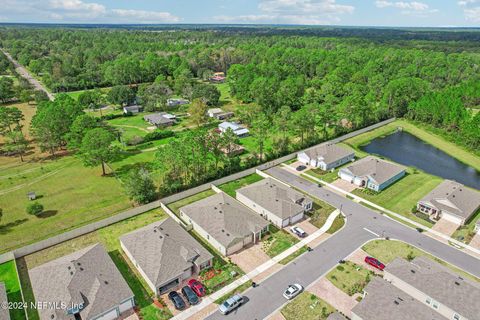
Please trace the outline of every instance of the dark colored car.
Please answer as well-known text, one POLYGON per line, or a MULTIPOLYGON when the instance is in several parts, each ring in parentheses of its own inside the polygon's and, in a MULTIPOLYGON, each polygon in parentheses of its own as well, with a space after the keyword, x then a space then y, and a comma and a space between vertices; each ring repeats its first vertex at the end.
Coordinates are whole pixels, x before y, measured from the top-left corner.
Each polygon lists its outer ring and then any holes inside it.
POLYGON ((385 266, 385 265, 375 258, 368 256, 366 257, 365 257, 364 261, 368 264, 382 271, 384 270, 385 266))
POLYGON ((206 295, 206 290, 203 284, 198 281, 199 280, 194 279, 190 279, 188 282, 188 286, 195 292, 198 297, 202 297, 206 295))
POLYGON ((188 286, 184 286, 181 290, 182 293, 185 298, 189 303, 191 305, 195 305, 199 303, 199 299, 198 297, 192 289, 188 286))
POLYGON ((298 171, 302 171, 306 169, 307 167, 304 165, 300 165, 296 167, 297 172, 298 171))
POLYGON ((175 291, 171 291, 168 295, 169 298, 172 302, 177 310, 184 310, 186 306, 185 302, 184 301, 180 295, 175 291))

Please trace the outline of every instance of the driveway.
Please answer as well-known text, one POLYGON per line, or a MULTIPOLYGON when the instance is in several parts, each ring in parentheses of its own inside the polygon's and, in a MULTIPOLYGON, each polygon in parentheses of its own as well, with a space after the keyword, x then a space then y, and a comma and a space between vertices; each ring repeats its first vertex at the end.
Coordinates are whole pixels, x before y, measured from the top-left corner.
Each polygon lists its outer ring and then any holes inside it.
POLYGON ((242 250, 238 253, 236 253, 230 256, 229 257, 233 263, 237 264, 245 273, 248 273, 264 263, 271 259, 262 249, 261 244, 256 244, 242 250))
MULTIPOLYGON (((441 218, 441 219, 437 221, 431 229, 446 235, 450 236, 458 229, 459 225, 459 224, 455 223, 443 218, 441 218)), ((429 233, 429 235, 440 241, 444 242, 448 241, 444 239, 429 233)))
POLYGON ((368 254, 364 251, 362 249, 358 249, 350 255, 347 259, 349 261, 354 262, 354 263, 363 267, 377 274, 382 275, 383 275, 383 272, 366 263, 365 262, 364 260, 367 255, 368 257, 368 254))
POLYGON ((311 219, 310 218, 304 219, 291 226, 289 226, 283 229, 285 230, 294 236, 295 238, 300 239, 297 235, 290 230, 290 229, 292 226, 296 226, 302 229, 309 235, 313 233, 319 229, 308 221, 311 219))
POLYGON ((342 179, 338 179, 331 183, 331 184, 347 192, 351 192, 358 188, 359 187, 354 184, 342 179))
POLYGON ((469 244, 471 246, 477 249, 480 249, 480 232, 477 232, 469 244))
POLYGON ((309 288, 307 290, 315 295, 321 299, 327 302, 339 311, 351 318, 351 311, 354 306, 358 303, 355 299, 355 297, 351 297, 342 291, 332 284, 329 280, 323 277, 309 288))

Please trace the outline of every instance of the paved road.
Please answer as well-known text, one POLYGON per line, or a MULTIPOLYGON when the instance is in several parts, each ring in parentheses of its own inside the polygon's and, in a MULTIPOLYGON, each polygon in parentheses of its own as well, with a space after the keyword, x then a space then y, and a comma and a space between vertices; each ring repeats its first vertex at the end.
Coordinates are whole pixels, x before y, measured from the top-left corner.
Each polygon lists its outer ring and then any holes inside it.
POLYGON ((338 263, 338 261, 346 257, 369 240, 377 238, 371 231, 379 235, 401 240, 416 246, 475 275, 480 278, 480 261, 473 257, 418 232, 352 201, 293 174, 278 167, 266 170, 271 175, 321 199, 337 208, 341 208, 347 218, 347 222, 344 228, 311 251, 305 254, 260 284, 257 288, 247 291, 245 295, 247 303, 226 317, 217 312, 206 319, 243 319, 248 320, 263 319, 280 307, 287 301, 281 295, 288 284, 297 282, 306 287, 323 275, 338 263))
POLYGON ((31 76, 31 74, 10 55, 9 53, 2 49, 0 49, 10 61, 11 61, 15 68, 18 74, 24 78, 33 86, 35 90, 42 91, 46 93, 50 100, 54 100, 54 97, 38 80, 31 76))

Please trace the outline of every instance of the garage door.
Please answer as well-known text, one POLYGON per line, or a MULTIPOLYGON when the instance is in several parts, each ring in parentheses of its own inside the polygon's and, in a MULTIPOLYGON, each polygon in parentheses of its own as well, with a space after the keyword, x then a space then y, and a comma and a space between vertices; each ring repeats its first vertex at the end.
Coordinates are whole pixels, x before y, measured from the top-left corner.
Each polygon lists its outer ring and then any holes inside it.
POLYGON ((341 172, 340 173, 340 178, 347 181, 351 182, 352 181, 352 177, 348 174, 341 172))
POLYGON ((441 218, 447 220, 456 224, 461 225, 462 223, 462 219, 455 216, 451 215, 447 213, 442 213, 442 214, 441 218))
POLYGON ((115 309, 98 318, 95 319, 97 320, 113 320, 117 318, 118 314, 117 309, 115 309))
POLYGON ((120 313, 122 313, 133 308, 134 307, 132 299, 129 300, 120 305, 119 308, 120 313))
POLYGON ((301 214, 297 214, 296 216, 291 217, 291 224, 293 224, 301 220, 302 219, 304 214, 303 213, 299 213, 301 214))

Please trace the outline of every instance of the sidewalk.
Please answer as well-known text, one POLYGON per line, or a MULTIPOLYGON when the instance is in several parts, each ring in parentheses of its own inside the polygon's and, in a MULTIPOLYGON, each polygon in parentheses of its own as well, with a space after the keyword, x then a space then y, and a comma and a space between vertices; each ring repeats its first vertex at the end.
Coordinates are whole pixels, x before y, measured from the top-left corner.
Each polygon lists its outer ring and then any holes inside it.
MULTIPOLYGON (((324 185, 333 191, 351 197, 355 202, 362 203, 379 210, 384 212, 388 215, 392 216, 407 223, 423 230, 428 231, 426 234, 430 234, 431 237, 438 240, 437 237, 444 240, 449 243, 454 247, 461 249, 467 249, 465 252, 477 258, 478 258, 480 254, 480 250, 461 242, 443 234, 433 229, 427 227, 419 223, 397 213, 382 207, 374 203, 364 199, 356 195, 341 189, 333 185, 315 177, 307 173, 303 173, 303 175, 314 181, 315 181, 324 185), (436 237, 432 237, 433 234, 436 237)), ((282 166, 292 172, 292 173, 297 171, 290 166, 286 164, 282 163, 282 166)))
MULTIPOLYGON (((208 307, 218 299, 260 274, 275 266, 282 260, 316 239, 325 233, 331 226, 336 217, 340 214, 340 210, 336 210, 331 213, 322 227, 283 252, 269 260, 235 281, 209 296, 204 298, 201 303, 188 309, 172 318, 174 320, 180 320, 187 319, 194 316, 197 313, 208 307)), ((275 272, 281 269, 276 268, 275 272)))

